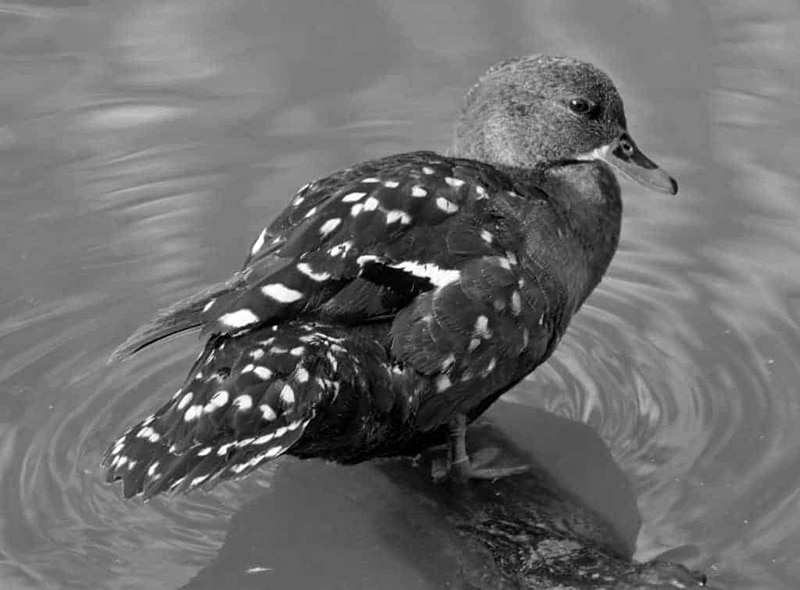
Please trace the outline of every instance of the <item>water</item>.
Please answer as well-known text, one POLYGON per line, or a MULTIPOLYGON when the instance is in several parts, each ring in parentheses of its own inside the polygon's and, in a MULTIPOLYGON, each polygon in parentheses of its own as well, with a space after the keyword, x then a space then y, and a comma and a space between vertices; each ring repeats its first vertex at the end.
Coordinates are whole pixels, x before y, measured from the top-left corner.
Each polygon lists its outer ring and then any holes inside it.
MULTIPOLYGON (((409 528, 370 517, 379 508, 362 486, 354 510, 341 507, 354 472, 307 463, 268 467, 248 480, 186 497, 125 504, 116 489, 104 486, 98 462, 107 442, 177 388, 197 343, 190 337, 172 341, 123 365, 106 365, 106 358, 133 328, 159 308, 237 269, 253 236, 304 182, 361 159, 412 149, 446 149, 458 97, 487 65, 505 57, 532 52, 568 53, 606 68, 622 89, 634 138, 682 184, 678 198, 653 195, 625 182, 626 214, 622 245, 606 280, 577 317, 553 359, 509 397, 584 423, 599 433, 635 490, 641 522, 635 557, 666 556, 703 570, 726 588, 796 588, 800 581, 800 435, 796 434, 800 345, 800 205, 796 164, 800 155, 798 7, 794 2, 600 2, 524 2, 346 0, 334 3, 291 0, 39 2, 0 5, 0 269, 0 580, 4 588, 178 588, 245 587, 358 588, 377 578, 385 588, 435 588, 429 558, 414 549, 409 528), (289 555, 315 555, 326 563, 279 571, 289 555), (332 548, 342 530, 360 530, 355 546, 332 548), (289 484, 296 501, 269 509, 289 484), (323 477, 334 497, 310 493, 323 477), (325 581, 309 577, 312 570, 329 572, 325 581), (281 560, 260 544, 283 549, 281 560)), ((551 451, 583 456, 573 436, 554 437, 551 451)))

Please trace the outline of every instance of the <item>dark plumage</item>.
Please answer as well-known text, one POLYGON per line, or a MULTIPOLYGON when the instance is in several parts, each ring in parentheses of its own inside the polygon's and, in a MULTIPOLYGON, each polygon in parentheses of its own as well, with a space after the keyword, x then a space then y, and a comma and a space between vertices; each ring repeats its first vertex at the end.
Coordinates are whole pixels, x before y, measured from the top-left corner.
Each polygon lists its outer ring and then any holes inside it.
POLYGON ((107 452, 108 481, 123 479, 125 496, 181 490, 247 474, 262 463, 283 453, 345 462, 415 452, 425 434, 449 424, 455 436, 452 462, 469 472, 462 446, 464 415, 473 418, 548 358, 577 310, 602 277, 617 247, 621 217, 620 189, 610 166, 653 188, 674 194, 678 185, 640 152, 628 135, 622 101, 609 78, 593 66, 570 58, 533 56, 491 67, 466 97, 450 156, 418 151, 365 162, 302 187, 288 208, 258 236, 242 269, 227 281, 171 308, 133 335, 115 355, 122 358, 168 335, 199 327, 209 339, 180 391, 152 415, 129 430, 107 452))

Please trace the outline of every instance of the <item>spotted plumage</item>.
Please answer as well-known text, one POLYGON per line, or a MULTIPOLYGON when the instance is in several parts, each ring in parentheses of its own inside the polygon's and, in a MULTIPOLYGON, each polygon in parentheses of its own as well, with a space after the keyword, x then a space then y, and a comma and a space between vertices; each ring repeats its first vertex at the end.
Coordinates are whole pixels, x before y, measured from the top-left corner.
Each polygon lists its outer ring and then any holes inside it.
POLYGON ((417 451, 424 436, 462 415, 475 416, 549 357, 575 312, 601 278, 617 246, 621 209, 618 185, 609 165, 585 153, 599 154, 617 168, 665 190, 673 187, 664 173, 637 151, 612 158, 617 143, 628 142, 620 100, 607 78, 592 66, 564 58, 532 57, 493 68, 468 95, 452 157, 417 151, 366 162, 305 185, 281 214, 255 238, 242 270, 226 281, 172 307, 134 334, 116 354, 122 358, 160 339, 194 327, 209 339, 179 391, 153 414, 126 432, 106 454, 109 481, 122 479, 125 496, 188 489, 247 474, 266 461, 285 453, 301 457, 321 457, 345 463, 417 451), (604 118, 583 137, 546 138, 547 145, 514 146, 515 125, 543 135, 540 110, 573 122, 568 107, 554 110, 565 92, 589 96, 604 118), (506 93, 527 87, 545 89, 514 101, 528 101, 527 117, 519 121, 506 93), (499 123, 509 126, 506 143, 490 145, 499 123), (483 91, 496 102, 477 100, 483 91), (546 159, 558 147, 564 155, 546 159), (461 140, 474 134, 466 150, 461 140))

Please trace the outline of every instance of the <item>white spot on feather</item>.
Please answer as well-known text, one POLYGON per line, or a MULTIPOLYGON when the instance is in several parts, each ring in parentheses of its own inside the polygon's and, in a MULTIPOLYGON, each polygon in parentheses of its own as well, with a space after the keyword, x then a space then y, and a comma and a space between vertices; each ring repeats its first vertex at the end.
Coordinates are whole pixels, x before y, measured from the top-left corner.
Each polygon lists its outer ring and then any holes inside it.
POLYGON ((193 397, 193 393, 191 392, 187 392, 181 399, 177 405, 177 409, 179 410, 183 410, 191 401, 193 397))
POLYGON ((428 196, 428 191, 423 187, 418 185, 414 185, 411 190, 411 197, 422 198, 428 196))
POLYGON ((486 190, 483 186, 477 185, 475 188, 477 195, 477 199, 480 200, 487 198, 488 198, 488 194, 486 190))
POLYGON ((220 323, 228 327, 235 328, 239 328, 259 322, 259 318, 250 309, 241 309, 234 312, 226 313, 219 318, 220 323))
POLYGON ((307 219, 314 216, 315 215, 317 211, 317 207, 313 207, 305 214, 304 218, 307 219))
POLYGON ((404 225, 408 225, 411 221, 411 216, 407 213, 401 210, 392 210, 387 212, 386 217, 386 225, 399 221, 404 225))
POLYGON ((352 241, 346 241, 333 247, 329 251, 329 255, 336 257, 340 256, 344 258, 352 247, 352 241))
POLYGON ((377 199, 373 197, 369 197, 364 203, 364 211, 372 211, 377 209, 380 203, 377 199))
POLYGON ((147 474, 148 477, 152 477, 155 473, 161 463, 158 461, 153 462, 148 469, 147 474))
POLYGON ((436 172, 435 171, 433 168, 426 166, 425 165, 422 169, 423 173, 427 175, 432 175, 436 172))
POLYGON ((242 394, 244 395, 240 395, 234 400, 233 405, 235 405, 239 411, 246 411, 251 409, 253 405, 253 400, 251 396, 246 394, 242 394))
POLYGON ((442 361, 441 366, 441 371, 448 371, 455 364, 456 360, 455 355, 451 353, 442 361))
POLYGON ((198 418, 202 415, 203 409, 202 405, 197 404, 189 407, 186 411, 184 415, 184 421, 190 422, 198 418))
POLYGON ((305 368, 301 367, 296 370, 295 377, 298 383, 306 383, 309 379, 309 373, 305 368))
POLYGON ((173 490, 179 487, 183 482, 186 478, 186 476, 183 476, 174 481, 169 487, 170 490, 173 490))
POLYGON ((512 294, 511 299, 511 309, 513 314, 518 316, 521 311, 521 299, 520 292, 515 290, 512 294))
POLYGON ((346 195, 340 200, 347 203, 356 202, 363 198, 368 193, 362 192, 354 192, 346 195))
POLYGON ((229 393, 224 390, 220 390, 214 394, 204 408, 204 413, 210 413, 218 409, 224 407, 228 403, 229 399, 229 393))
POLYGON ((356 203, 356 204, 352 206, 350 212, 352 217, 357 217, 364 209, 364 205, 360 203, 356 203))
POLYGON ((494 238, 493 234, 490 232, 486 230, 482 230, 480 235, 483 240, 487 243, 490 244, 493 242, 494 238))
POLYGON ((305 426, 306 422, 305 424, 302 420, 298 420, 296 421, 291 423, 286 426, 287 430, 292 431, 299 429, 301 426, 305 426))
POLYGON ((428 279, 435 287, 442 287, 459 280, 461 275, 460 270, 450 269, 443 269, 433 263, 422 263, 415 261, 405 261, 391 266, 391 268, 402 270, 417 277, 428 279))
POLYGON ((157 434, 154 429, 148 426, 141 428, 137 433, 137 438, 145 438, 149 439, 153 434, 157 434))
POLYGON ((303 298, 303 294, 299 291, 287 287, 280 283, 275 283, 261 287, 262 294, 272 299, 281 303, 291 303, 299 300, 303 298))
POLYGON ((362 267, 369 262, 372 262, 378 260, 378 256, 372 255, 362 255, 357 258, 356 261, 359 267, 362 267))
POLYGON ((475 322, 473 334, 478 337, 489 339, 491 336, 491 332, 488 328, 488 317, 484 315, 479 315, 475 322))
POLYGON ((295 393, 293 389, 290 385, 286 384, 283 388, 280 393, 280 398, 285 404, 290 405, 295 402, 295 393))
POLYGON ((206 313, 213 306, 217 299, 213 298, 212 299, 208 301, 202 310, 202 313, 206 313))
POLYGON ((441 210, 449 214, 453 214, 459 210, 459 206, 443 197, 437 197, 436 202, 436 206, 441 210))
POLYGON ((326 357, 333 371, 336 372, 338 368, 338 362, 335 356, 332 352, 328 352, 327 354, 326 352, 326 357))
POLYGON ((258 316, 248 309, 240 309, 240 310, 227 313, 219 318, 220 323, 231 328, 242 328, 258 322, 258 316))
MULTIPOLYGON (((250 251, 251 255, 256 255, 261 249, 264 246, 266 238, 266 228, 261 231, 261 232, 258 236, 252 245, 250 251)), ((205 309, 202 311, 206 311, 205 309)))
POLYGON ((270 449, 266 451, 263 455, 263 459, 274 458, 282 453, 287 449, 284 447, 278 446, 270 449))
MULTIPOLYGON (((271 441, 276 436, 273 432, 268 434, 264 435, 255 439, 252 444, 256 445, 260 445, 265 444, 271 441)), ((267 406, 267 408, 272 409, 267 406)))
POLYGON ((301 273, 315 281, 319 282, 324 281, 330 278, 332 274, 325 272, 315 272, 309 264, 303 262, 296 265, 297 270, 301 273))
POLYGON ((341 218, 332 218, 327 221, 320 227, 319 231, 322 236, 326 236, 335 230, 341 223, 341 218))
POLYGON ((457 188, 462 187, 465 181, 461 179, 450 177, 446 177, 445 182, 450 186, 454 188, 457 188))
MULTIPOLYGON (((262 419, 266 421, 271 421, 275 420, 277 416, 275 412, 272 407, 267 404, 263 404, 258 407, 262 413, 262 419)), ((260 439, 256 439, 255 444, 263 444, 257 441, 260 439)))
POLYGON ((263 366, 258 366, 253 369, 254 374, 263 380, 267 380, 271 378, 273 373, 267 368, 263 366))
POLYGON ((392 180, 388 180, 383 183, 386 188, 395 188, 399 187, 400 183, 398 181, 392 180))
POLYGON ((251 351, 249 356, 253 359, 255 360, 259 360, 265 355, 264 350, 259 348, 260 349, 255 349, 251 351))
POLYGON ((210 477, 210 474, 206 474, 204 475, 198 476, 191 480, 190 487, 194 487, 200 485, 210 477))
POLYGON ((208 455, 213 451, 213 447, 212 446, 208 446, 201 449, 197 452, 197 456, 203 456, 203 457, 208 455))
POLYGON ((361 180, 362 183, 366 184, 377 183, 381 181, 377 178, 373 177, 368 177, 361 180))
POLYGON ((452 383, 450 379, 447 375, 439 375, 435 381, 436 391, 440 393, 446 390, 452 386, 452 383))

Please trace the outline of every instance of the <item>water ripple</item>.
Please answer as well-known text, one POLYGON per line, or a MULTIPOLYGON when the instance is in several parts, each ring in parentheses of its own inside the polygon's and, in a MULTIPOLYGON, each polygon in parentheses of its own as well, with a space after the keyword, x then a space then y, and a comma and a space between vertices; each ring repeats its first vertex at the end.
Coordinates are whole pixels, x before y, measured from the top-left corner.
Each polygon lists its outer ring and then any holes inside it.
MULTIPOLYGON (((124 503, 116 489, 100 485, 100 457, 108 442, 135 416, 144 414, 164 393, 164 384, 174 382, 188 364, 185 352, 172 347, 119 366, 107 366, 98 354, 87 355, 83 348, 95 327, 92 322, 71 321, 72 327, 42 340, 22 356, 12 358, 0 368, 6 384, 22 373, 47 367, 44 381, 53 391, 38 394, 41 402, 30 407, 21 425, 7 429, 1 436, 0 461, 4 473, 15 475, 3 479, 6 526, 14 531, 14 539, 7 539, 8 563, 36 572, 39 584, 80 588, 110 577, 123 586, 133 570, 138 585, 179 585, 214 555, 222 542, 227 521, 236 508, 270 479, 267 470, 254 482, 221 486, 217 492, 142 504, 124 503), (65 357, 63 349, 74 351, 65 357)), ((0 342, 32 332, 55 321, 101 313, 105 301, 66 301, 61 313, 52 308, 30 310, 26 316, 0 325, 0 342)))

